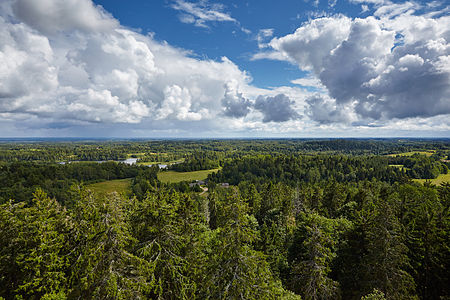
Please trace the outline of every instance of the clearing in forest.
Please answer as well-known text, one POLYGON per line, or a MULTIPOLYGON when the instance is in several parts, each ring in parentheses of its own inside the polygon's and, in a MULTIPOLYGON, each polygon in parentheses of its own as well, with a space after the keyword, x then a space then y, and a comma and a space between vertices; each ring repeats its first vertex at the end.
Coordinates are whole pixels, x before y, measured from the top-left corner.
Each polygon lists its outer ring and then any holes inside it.
POLYGON ((158 173, 158 178, 161 182, 168 183, 174 183, 184 181, 202 180, 206 179, 208 175, 214 172, 216 172, 220 169, 212 169, 208 170, 204 170, 189 172, 164 171, 158 173))
POLYGON ((91 184, 86 186, 87 189, 89 189, 95 193, 99 195, 105 195, 112 192, 116 192, 120 194, 126 194, 130 192, 131 182, 131 178, 126 178, 128 179, 122 179, 112 180, 91 184))
POLYGON ((439 185, 444 182, 450 183, 450 173, 446 174, 440 174, 437 178, 433 179, 413 179, 413 181, 419 182, 423 184, 424 183, 427 181, 429 181, 432 183, 430 184, 439 185))
POLYGON ((428 150, 424 151, 413 151, 400 153, 390 154, 386 155, 392 157, 401 156, 411 156, 415 154, 419 154, 429 156, 433 155, 436 151, 437 150, 428 150))

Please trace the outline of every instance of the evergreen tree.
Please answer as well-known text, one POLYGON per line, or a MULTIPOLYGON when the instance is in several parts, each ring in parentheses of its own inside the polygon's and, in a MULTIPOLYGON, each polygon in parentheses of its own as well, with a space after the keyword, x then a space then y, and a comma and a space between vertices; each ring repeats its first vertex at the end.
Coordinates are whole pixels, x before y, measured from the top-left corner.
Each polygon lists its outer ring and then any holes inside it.
POLYGON ((291 247, 292 272, 291 285, 293 290, 300 292, 305 299, 335 299, 340 297, 339 283, 329 277, 332 262, 336 256, 337 247, 340 235, 351 227, 351 223, 344 219, 328 219, 316 213, 301 213, 298 218, 297 230, 294 243, 291 247))
POLYGON ((0 210, 0 227, 1 245, 0 249, 1 287, 1 294, 12 298, 13 295, 33 299, 56 296, 63 298, 67 291, 68 246, 70 222, 65 210, 54 199, 50 199, 42 190, 38 189, 34 194, 33 202, 28 208, 25 203, 17 204, 8 203, 2 206, 0 210))
POLYGON ((135 248, 135 253, 148 264, 147 282, 148 288, 147 296, 151 298, 168 299, 192 299, 196 289, 194 284, 189 276, 189 263, 186 258, 187 249, 191 232, 187 207, 180 209, 180 195, 175 192, 170 194, 165 190, 152 194, 148 193, 142 201, 137 203, 131 217, 133 236, 139 241, 135 248), (180 213, 185 215, 180 217, 180 213))
POLYGON ((208 256, 208 260, 205 266, 204 272, 206 276, 202 284, 200 298, 205 299, 278 299, 284 295, 294 296, 285 292, 282 288, 279 282, 275 280, 266 262, 263 254, 252 249, 252 244, 257 237, 257 233, 255 229, 257 225, 256 219, 247 214, 249 208, 236 191, 231 191, 223 201, 221 208, 228 217, 226 221, 216 230, 211 241, 211 249, 208 256))
POLYGON ((380 195, 377 197, 373 203, 368 203, 368 226, 365 234, 367 246, 367 253, 363 256, 362 267, 364 274, 362 278, 362 283, 366 291, 376 288, 383 292, 387 299, 416 299, 415 292, 415 286, 413 278, 406 270, 410 264, 407 255, 407 248, 404 243, 405 239, 404 232, 395 212, 399 202, 398 195, 387 188, 382 188, 380 195))
POLYGON ((69 298, 98 299, 141 299, 145 290, 145 276, 149 271, 149 267, 146 261, 132 254, 131 250, 137 241, 131 236, 128 218, 128 211, 131 205, 127 200, 114 193, 104 197, 97 197, 89 191, 80 190, 80 196, 73 210, 73 217, 75 225, 74 231, 73 250, 74 259, 72 268, 71 281, 72 290, 69 298))

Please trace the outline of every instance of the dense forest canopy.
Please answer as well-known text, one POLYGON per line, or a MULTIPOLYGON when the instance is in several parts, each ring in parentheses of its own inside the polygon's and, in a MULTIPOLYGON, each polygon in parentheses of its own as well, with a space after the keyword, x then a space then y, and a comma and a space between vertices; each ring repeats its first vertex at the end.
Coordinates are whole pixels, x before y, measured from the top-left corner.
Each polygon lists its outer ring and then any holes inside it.
POLYGON ((13 299, 449 299, 450 238, 449 227, 450 184, 430 181, 447 175, 449 166, 450 140, 380 139, 369 140, 348 139, 282 140, 67 141, 1 141, 0 149, 0 298, 13 299), (203 182, 162 183, 157 175, 164 172, 190 172, 217 169, 203 182), (92 183, 111 182, 118 179, 130 179, 129 192, 98 194, 89 189, 92 183), (137 164, 123 163, 128 158, 137 158, 137 164), (167 164, 169 170, 161 169, 155 163, 167 164))

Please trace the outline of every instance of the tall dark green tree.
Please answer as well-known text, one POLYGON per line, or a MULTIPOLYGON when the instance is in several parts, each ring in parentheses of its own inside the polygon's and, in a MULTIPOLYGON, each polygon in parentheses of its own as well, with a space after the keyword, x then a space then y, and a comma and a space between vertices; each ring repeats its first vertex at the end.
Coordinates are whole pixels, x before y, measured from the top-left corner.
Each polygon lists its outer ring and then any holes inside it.
POLYGON ((247 214, 248 210, 248 206, 242 199, 235 189, 228 193, 222 201, 220 208, 228 218, 223 221, 214 233, 210 241, 211 245, 204 272, 206 275, 202 284, 202 289, 200 294, 200 298, 205 299, 277 299, 294 296, 284 291, 279 283, 273 276, 265 259, 264 255, 260 252, 253 250, 252 243, 257 239, 257 231, 256 233, 257 222, 255 218, 247 214))
POLYGON ((116 193, 103 197, 98 197, 89 191, 80 190, 80 195, 72 213, 75 226, 73 234, 74 238, 72 246, 74 256, 70 280, 72 288, 69 298, 98 299, 137 299, 142 298, 146 290, 146 276, 149 272, 150 267, 146 261, 133 254, 132 251, 137 241, 131 236, 128 212, 133 205, 116 193))
POLYGON ((415 292, 415 284, 411 275, 406 271, 409 266, 409 260, 407 254, 408 249, 405 244, 405 240, 404 231, 397 217, 396 211, 399 206, 399 199, 397 194, 387 187, 382 187, 380 192, 373 202, 367 204, 367 210, 368 226, 365 234, 367 250, 362 259, 362 268, 364 274, 361 279, 365 292, 370 292, 374 287, 385 293, 386 299, 416 299, 415 292))
POLYGON ((301 213, 298 217, 297 229, 294 242, 290 248, 291 256, 292 271, 291 280, 291 288, 295 291, 299 292, 305 299, 338 299, 340 296, 339 286, 338 282, 329 277, 331 270, 331 265, 336 256, 338 242, 340 235, 351 227, 351 222, 344 219, 329 219, 316 213, 301 213))
MULTIPOLYGON (((131 224, 134 236, 138 241, 135 247, 135 253, 148 264, 149 268, 147 275, 147 284, 149 288, 147 296, 151 298, 168 299, 193 299, 196 288, 190 276, 189 263, 186 257, 192 232, 190 220, 194 221, 189 214, 194 213, 188 211, 190 207, 180 208, 180 194, 176 193, 169 193, 166 191, 161 191, 153 194, 148 193, 142 201, 137 203, 131 217, 131 224)), ((191 201, 192 200, 184 198, 183 200, 191 201)))

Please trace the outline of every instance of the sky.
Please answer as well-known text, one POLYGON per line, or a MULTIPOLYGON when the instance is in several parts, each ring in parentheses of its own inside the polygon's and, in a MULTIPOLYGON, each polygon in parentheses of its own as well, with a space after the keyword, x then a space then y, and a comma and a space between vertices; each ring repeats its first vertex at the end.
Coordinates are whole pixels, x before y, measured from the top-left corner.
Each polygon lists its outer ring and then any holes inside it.
POLYGON ((204 0, 0 0, 0 137, 204 138, 361 137, 450 137, 450 6, 448 1, 332 0, 232 0, 226 1, 204 0))

